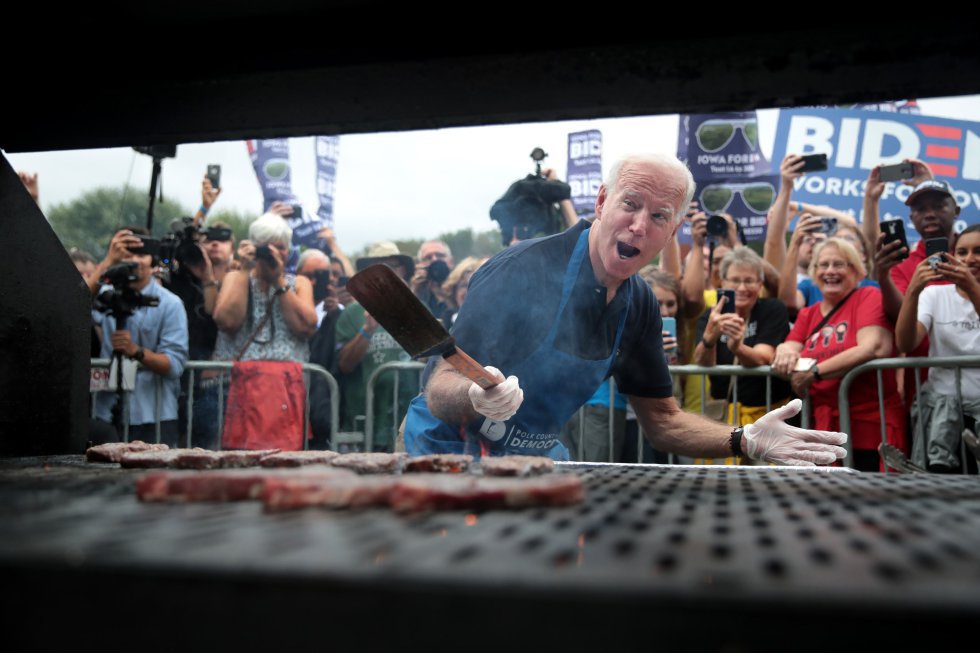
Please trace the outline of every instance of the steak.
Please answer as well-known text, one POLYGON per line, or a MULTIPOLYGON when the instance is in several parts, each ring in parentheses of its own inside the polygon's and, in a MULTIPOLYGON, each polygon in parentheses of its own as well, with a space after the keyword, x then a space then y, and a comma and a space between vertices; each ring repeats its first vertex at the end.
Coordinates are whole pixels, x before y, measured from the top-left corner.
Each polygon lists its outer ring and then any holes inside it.
POLYGON ((398 471, 402 463, 408 456, 404 453, 350 453, 336 456, 329 461, 330 465, 349 469, 360 474, 373 474, 392 473, 398 471))
POLYGON ((266 479, 262 493, 262 498, 265 510, 272 512, 276 512, 308 507, 317 507, 337 509, 387 505, 392 490, 398 482, 397 477, 387 476, 362 477, 342 469, 336 469, 337 474, 333 476, 303 478, 294 476, 266 479))
POLYGON ((480 461, 480 467, 484 475, 491 476, 526 476, 547 473, 553 471, 554 465, 552 459, 546 457, 514 455, 495 457, 483 457, 480 461))
POLYGON ((429 454, 410 458, 404 462, 403 472, 425 472, 448 473, 458 473, 466 471, 474 459, 471 455, 450 454, 429 454))
POLYGON ((240 469, 197 471, 164 471, 150 472, 137 479, 137 494, 140 500, 149 502, 240 501, 260 498, 263 486, 269 480, 286 475, 297 478, 307 475, 314 477, 328 477, 339 476, 358 479, 353 473, 324 466, 317 468, 312 467, 302 470, 240 469))
POLYGON ((124 468, 162 468, 175 467, 177 458, 181 450, 179 449, 172 449, 163 451, 144 451, 128 452, 123 454, 119 461, 120 465, 124 468))
POLYGON ((264 456, 260 462, 261 466, 266 467, 297 467, 318 464, 326 464, 341 454, 331 451, 310 450, 311 451, 305 451, 280 452, 264 456))
POLYGON ((501 478, 489 478, 473 476, 438 475, 422 475, 402 476, 390 494, 389 503, 392 508, 401 512, 413 512, 427 510, 478 510, 540 506, 564 506, 581 502, 584 498, 584 485, 576 475, 559 474, 533 479, 501 478))
POLYGON ((130 452, 153 451, 165 451, 169 449, 168 445, 164 444, 149 444, 139 440, 135 440, 127 443, 123 442, 107 443, 91 447, 86 450, 86 459, 90 462, 119 462, 123 455, 130 452))

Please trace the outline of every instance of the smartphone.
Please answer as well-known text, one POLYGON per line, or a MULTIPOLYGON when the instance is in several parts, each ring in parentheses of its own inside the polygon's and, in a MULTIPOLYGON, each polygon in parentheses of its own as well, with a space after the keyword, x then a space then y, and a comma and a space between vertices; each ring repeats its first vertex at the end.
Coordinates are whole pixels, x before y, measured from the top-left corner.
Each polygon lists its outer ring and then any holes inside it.
POLYGON ((205 233, 205 239, 209 241, 228 241, 232 239, 232 230, 228 228, 218 227, 209 227, 205 233))
POLYGON ((722 314, 731 313, 735 312, 735 289, 717 289, 717 296, 719 303, 722 297, 726 297, 726 301, 721 311, 722 314))
POLYGON ((148 254, 152 256, 159 256, 161 242, 159 239, 147 236, 138 236, 141 240, 142 244, 141 247, 129 249, 133 254, 144 255, 148 254))
POLYGON ((821 224, 818 231, 824 233, 829 237, 831 237, 838 231, 838 221, 837 217, 829 216, 823 216, 820 218, 821 224))
POLYGON ((662 317, 662 330, 668 332, 670 336, 676 339, 677 335, 676 324, 676 319, 672 317, 662 317))
POLYGON ((794 372, 807 372, 811 370, 813 366, 817 364, 817 359, 801 357, 797 361, 794 372))
POLYGON ((301 205, 297 204, 292 206, 294 212, 289 216, 288 216, 290 220, 297 220, 303 218, 303 210, 301 205))
POLYGON ((331 271, 328 269, 322 269, 313 271, 313 291, 314 303, 318 304, 324 300, 329 296, 331 281, 331 271))
POLYGON ((819 153, 815 154, 804 155, 801 157, 804 162, 803 167, 799 170, 802 172, 816 172, 828 170, 828 161, 826 153, 819 153))
POLYGON ((948 249, 948 238, 932 238, 925 241, 926 256, 932 269, 935 270, 938 263, 946 260, 946 253, 948 249))
POLYGON ((898 240, 906 249, 906 253, 902 256, 902 260, 908 257, 908 252, 909 248, 904 227, 904 223, 902 219, 896 219, 894 220, 888 220, 880 222, 880 227, 885 236, 884 243, 885 245, 898 240))
POLYGON ((899 181, 913 178, 913 169, 911 163, 901 163, 897 164, 880 166, 879 170, 880 180, 884 182, 893 181, 899 181))
POLYGON ((220 186, 221 166, 218 164, 209 164, 207 167, 207 176, 213 189, 218 189, 220 186))

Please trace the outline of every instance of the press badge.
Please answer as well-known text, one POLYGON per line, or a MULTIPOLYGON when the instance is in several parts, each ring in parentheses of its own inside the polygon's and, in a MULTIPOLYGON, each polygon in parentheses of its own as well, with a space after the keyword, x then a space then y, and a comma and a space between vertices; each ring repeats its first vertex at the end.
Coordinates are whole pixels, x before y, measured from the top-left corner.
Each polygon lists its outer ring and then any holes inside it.
MULTIPOLYGON (((127 391, 131 391, 135 389, 136 374, 138 366, 138 361, 127 359, 122 359, 122 376, 123 390, 127 391)), ((118 367, 119 359, 114 357, 110 369, 107 391, 113 391, 117 389, 118 367)))

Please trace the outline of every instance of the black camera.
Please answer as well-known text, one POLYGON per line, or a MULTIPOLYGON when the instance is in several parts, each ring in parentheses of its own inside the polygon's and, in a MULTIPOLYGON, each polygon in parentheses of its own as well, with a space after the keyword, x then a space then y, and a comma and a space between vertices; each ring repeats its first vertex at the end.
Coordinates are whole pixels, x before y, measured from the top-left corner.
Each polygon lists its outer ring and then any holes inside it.
POLYGON ((162 264, 170 270, 175 270, 174 261, 180 265, 191 265, 195 266, 203 264, 203 254, 197 244, 202 237, 207 240, 230 240, 232 236, 231 230, 223 227, 210 227, 206 229, 195 226, 192 217, 183 217, 179 221, 175 220, 171 225, 172 233, 167 235, 161 242, 159 255, 162 264))
POLYGON ((132 282, 138 280, 135 274, 138 264, 134 262, 125 262, 110 267, 102 277, 102 281, 112 285, 112 289, 105 289, 96 296, 94 303, 95 309, 104 313, 109 312, 116 320, 118 329, 124 329, 125 318, 132 315, 137 308, 155 306, 159 305, 159 298, 144 295, 130 286, 132 282))
POLYGON ((707 236, 718 239, 723 239, 727 237, 729 228, 729 223, 722 215, 710 215, 707 220, 706 226, 707 236))
POLYGON ((450 269, 448 264, 444 260, 436 259, 429 264, 426 270, 427 279, 439 284, 443 283, 448 277, 450 273, 450 269))
POLYGON ((262 261, 273 267, 278 267, 277 261, 271 251, 271 246, 267 244, 265 245, 257 246, 255 250, 255 261, 262 261))

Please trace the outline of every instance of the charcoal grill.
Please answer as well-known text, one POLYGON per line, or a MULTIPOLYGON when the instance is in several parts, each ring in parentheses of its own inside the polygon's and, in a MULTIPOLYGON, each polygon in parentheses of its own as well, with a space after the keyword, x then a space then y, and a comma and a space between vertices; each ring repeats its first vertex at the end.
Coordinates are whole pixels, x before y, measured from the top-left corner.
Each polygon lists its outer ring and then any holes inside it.
POLYGON ((0 569, 5 580, 5 614, 16 616, 13 630, 25 646, 76 642, 99 621, 121 641, 176 651, 183 645, 289 646, 332 642, 366 645, 403 645, 408 641, 477 642, 481 645, 604 646, 647 642, 659 649, 692 649, 823 648, 832 643, 908 644, 954 634, 980 616, 980 484, 977 477, 861 474, 845 470, 738 467, 564 464, 559 472, 579 474, 586 483, 587 501, 576 507, 471 513, 458 511, 399 516, 382 509, 342 512, 311 510, 265 515, 258 504, 141 504, 132 487, 139 472, 67 457, 0 460, 0 569), (147 637, 147 619, 167 625, 165 638, 147 637))

